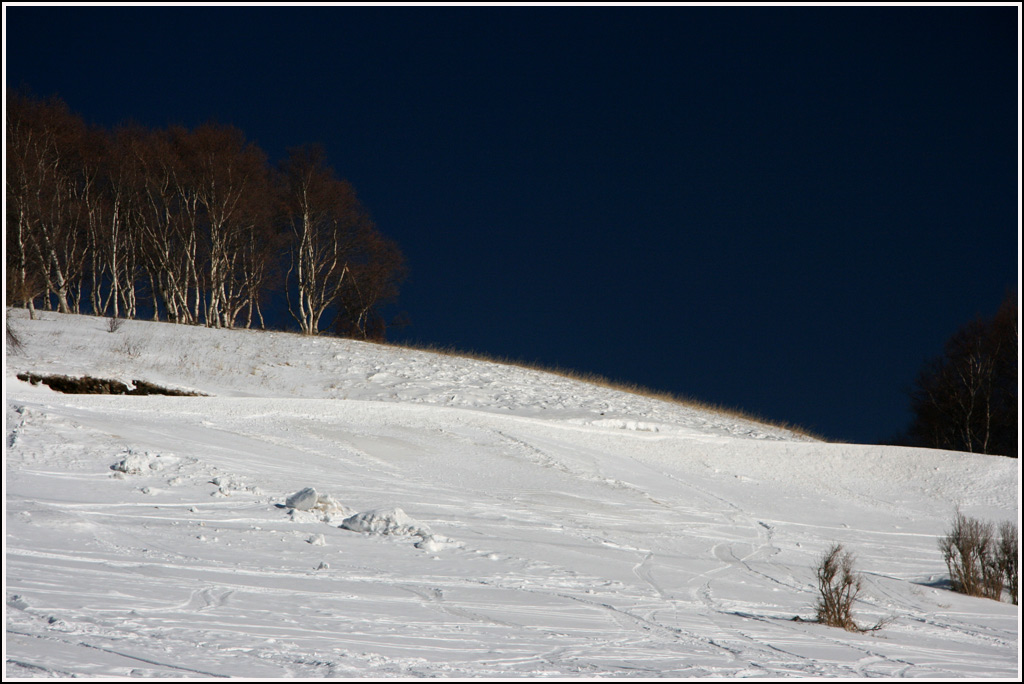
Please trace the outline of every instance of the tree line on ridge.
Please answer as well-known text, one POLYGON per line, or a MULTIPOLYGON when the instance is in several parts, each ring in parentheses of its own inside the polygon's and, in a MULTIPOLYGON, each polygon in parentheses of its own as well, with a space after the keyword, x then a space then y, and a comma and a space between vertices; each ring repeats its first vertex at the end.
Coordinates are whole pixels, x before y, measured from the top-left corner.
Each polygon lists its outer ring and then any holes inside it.
POLYGON ((155 320, 215 327, 266 327, 265 313, 272 308, 288 311, 302 334, 317 334, 329 329, 338 334, 365 339, 384 339, 388 325, 381 308, 396 298, 407 271, 399 246, 379 231, 349 183, 336 175, 319 146, 295 147, 281 163, 272 166, 263 151, 234 126, 206 124, 190 130, 177 125, 158 130, 130 124, 110 130, 88 125, 59 99, 42 100, 7 91, 6 290, 8 304, 122 318, 150 317, 155 320))

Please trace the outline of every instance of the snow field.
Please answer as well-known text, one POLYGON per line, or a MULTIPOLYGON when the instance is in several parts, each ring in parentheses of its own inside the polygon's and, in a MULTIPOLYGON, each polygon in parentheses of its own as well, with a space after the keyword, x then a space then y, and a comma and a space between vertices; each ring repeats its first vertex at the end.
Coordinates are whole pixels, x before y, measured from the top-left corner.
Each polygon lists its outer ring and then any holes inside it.
POLYGON ((6 357, 6 675, 317 677, 376 676, 828 676, 1013 677, 1019 670, 1018 607, 950 593, 937 543, 958 504, 970 515, 993 520, 1018 519, 1019 472, 1016 460, 923 450, 819 443, 780 430, 515 368, 347 341, 127 321, 119 333, 107 333, 102 319, 51 314, 33 322, 11 314, 27 351, 6 357), (862 624, 894 618, 881 633, 851 634, 805 621, 813 616, 815 562, 833 540, 854 552, 866 586, 854 613, 862 624), (13 378, 25 370, 146 381, 207 393, 209 397, 66 396, 13 378), (307 487, 316 491, 303 511, 287 501, 307 487))

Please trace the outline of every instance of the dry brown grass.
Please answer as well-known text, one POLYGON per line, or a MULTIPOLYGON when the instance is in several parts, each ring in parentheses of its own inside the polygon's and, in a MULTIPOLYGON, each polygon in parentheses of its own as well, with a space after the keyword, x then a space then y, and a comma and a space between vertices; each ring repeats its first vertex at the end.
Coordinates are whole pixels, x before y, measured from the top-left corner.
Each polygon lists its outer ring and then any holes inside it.
POLYGON ((23 351, 24 347, 19 336, 11 326, 9 315, 6 320, 6 349, 13 353, 19 353, 23 351))
POLYGON ((665 391, 652 389, 637 384, 613 380, 601 375, 559 367, 547 366, 538 362, 529 362, 472 351, 459 350, 453 347, 389 342, 371 342, 388 347, 435 354, 521 368, 532 371, 547 373, 571 380, 664 402, 678 404, 692 409, 710 412, 729 419, 747 421, 768 427, 789 431, 800 436, 819 441, 828 441, 823 437, 792 423, 772 420, 738 409, 715 404, 665 391))
MULTIPOLYGON (((613 380, 599 374, 552 366, 473 351, 460 350, 450 346, 446 347, 430 344, 401 343, 386 341, 361 340, 338 336, 327 331, 322 331, 320 337, 343 339, 393 348, 441 355, 521 368, 532 371, 547 373, 571 380, 664 402, 673 403, 690 408, 715 414, 725 418, 750 422, 767 427, 791 432, 799 436, 818 441, 827 442, 826 438, 798 425, 785 421, 774 420, 735 408, 712 403, 679 394, 653 389, 634 383, 613 380)), ((138 356, 138 343, 131 339, 126 339, 120 350, 128 356, 138 356)), ((274 329, 265 331, 277 334, 304 336, 299 331, 274 329)), ((113 332, 120 327, 120 320, 115 323, 105 320, 109 330, 113 332)), ((8 346, 12 345, 10 325, 8 321, 8 346)), ((240 331, 253 332, 259 331, 242 328, 233 328, 240 331)), ((12 351, 17 351, 17 346, 11 346, 12 351)), ((104 316, 92 316, 104 320, 104 316)))

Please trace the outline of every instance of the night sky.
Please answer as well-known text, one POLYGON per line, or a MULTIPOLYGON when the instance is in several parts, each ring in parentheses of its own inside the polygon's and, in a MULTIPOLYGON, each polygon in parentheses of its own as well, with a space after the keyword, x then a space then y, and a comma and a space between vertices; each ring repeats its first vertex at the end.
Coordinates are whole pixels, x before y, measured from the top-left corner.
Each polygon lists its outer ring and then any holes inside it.
POLYGON ((130 120, 154 127, 211 121, 236 125, 276 162, 294 145, 320 142, 338 173, 351 182, 382 232, 399 243, 411 270, 397 305, 413 322, 392 339, 436 344, 599 374, 798 424, 831 439, 869 443, 889 440, 909 424, 907 391, 920 368, 956 329, 976 315, 992 316, 1006 293, 1019 288, 1018 7, 135 7, 6 7, 6 85, 43 97, 57 95, 87 121, 109 127, 130 120))

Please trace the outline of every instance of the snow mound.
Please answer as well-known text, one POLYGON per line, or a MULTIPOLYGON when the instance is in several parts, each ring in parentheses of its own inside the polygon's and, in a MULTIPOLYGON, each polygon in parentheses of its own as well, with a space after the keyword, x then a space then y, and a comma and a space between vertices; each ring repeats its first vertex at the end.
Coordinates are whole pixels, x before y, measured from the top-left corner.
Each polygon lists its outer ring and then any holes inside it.
POLYGON ((330 495, 319 493, 312 487, 307 487, 294 493, 287 498, 285 503, 287 507, 299 511, 306 511, 323 514, 325 517, 337 514, 350 515, 353 511, 342 504, 330 495))
POLYGON ((426 539, 432 536, 431 532, 428 527, 416 521, 410 517, 400 508, 383 508, 370 510, 353 515, 343 521, 339 527, 352 531, 378 535, 397 535, 420 536, 426 539))
POLYGON ((162 470, 178 460, 171 455, 153 454, 147 452, 139 453, 127 449, 126 455, 110 467, 114 472, 135 475, 140 475, 147 472, 153 472, 162 470))
POLYGON ((383 508, 363 512, 353 515, 342 522, 341 528, 374 535, 417 536, 422 538, 413 545, 419 549, 432 553, 447 549, 464 547, 463 543, 441 536, 434 535, 427 526, 411 518, 400 508, 383 508))

